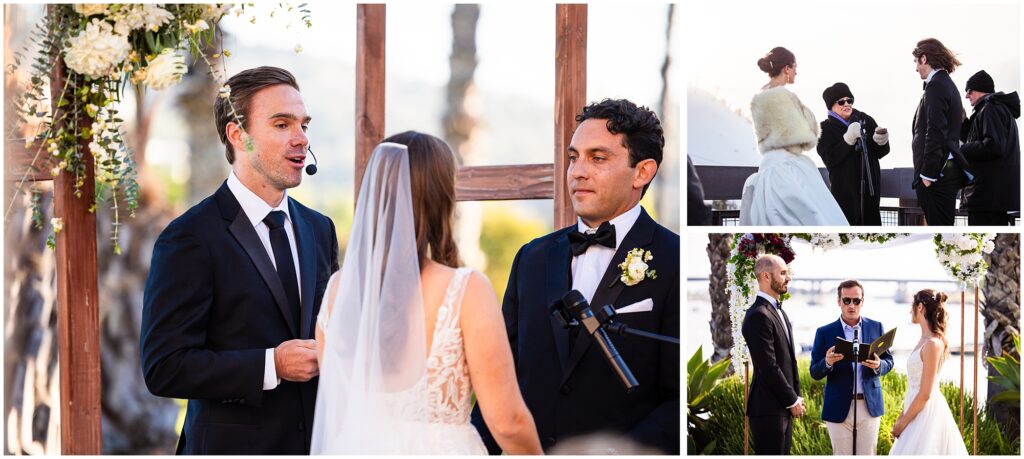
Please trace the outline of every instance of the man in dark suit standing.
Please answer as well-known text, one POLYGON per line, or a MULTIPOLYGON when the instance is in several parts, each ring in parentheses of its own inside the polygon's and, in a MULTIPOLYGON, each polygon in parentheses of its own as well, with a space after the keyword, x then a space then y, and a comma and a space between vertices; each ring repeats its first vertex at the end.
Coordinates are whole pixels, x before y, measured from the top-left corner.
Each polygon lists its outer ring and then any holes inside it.
POLYGON ((287 197, 287 189, 300 185, 308 141, 305 133, 310 120, 294 77, 282 68, 261 67, 241 72, 230 79, 215 103, 217 127, 233 171, 223 185, 213 194, 170 223, 155 244, 145 290, 141 332, 142 369, 148 389, 157 396, 189 399, 177 450, 178 454, 308 454, 319 373, 312 331, 328 278, 338 269, 338 245, 332 220, 287 197))
POLYGON ((965 117, 958 90, 949 75, 961 64, 952 52, 936 39, 928 38, 918 42, 912 53, 915 59, 916 69, 924 84, 924 91, 914 117, 912 147, 915 178, 913 185, 929 226, 953 226, 955 219, 955 203, 958 190, 973 180, 967 160, 961 153, 959 139, 961 125, 965 117))
MULTIPOLYGON (((624 434, 633 440, 671 455, 680 453, 679 346, 631 336, 615 336, 614 344, 640 384, 637 392, 627 394, 590 335, 578 328, 567 330, 549 312, 549 306, 571 289, 579 290, 594 309, 611 304, 617 309, 615 320, 633 328, 679 337, 679 236, 656 223, 638 203, 660 165, 664 143, 662 126, 652 111, 625 100, 605 100, 584 107, 567 153, 569 161, 567 180, 573 208, 579 218, 576 224, 534 240, 522 247, 515 258, 502 306, 522 395, 533 416, 545 451, 571 437, 603 431, 624 434)), ((501 453, 477 410, 472 419, 492 454, 501 453)))
POLYGON ((780 296, 788 291, 788 284, 791 279, 786 263, 781 257, 769 254, 760 256, 755 263, 755 273, 759 288, 754 302, 747 310, 742 325, 742 333, 747 345, 754 371, 751 381, 747 408, 755 455, 774 455, 789 454, 792 442, 793 417, 801 417, 806 410, 800 392, 800 386, 792 333, 792 326, 780 302, 780 296))
POLYGON ((810 373, 815 380, 826 378, 822 416, 828 430, 834 455, 853 455, 854 409, 857 413, 857 431, 856 454, 861 455, 875 455, 881 418, 884 413, 884 399, 882 394, 880 377, 893 369, 893 356, 887 351, 880 356, 875 355, 860 363, 838 363, 844 356, 835 352, 835 344, 837 336, 851 342, 856 338, 863 345, 868 345, 885 333, 882 324, 861 315, 861 309, 865 301, 863 287, 857 280, 846 280, 839 284, 837 291, 837 301, 841 314, 838 320, 817 329, 813 346, 810 373))

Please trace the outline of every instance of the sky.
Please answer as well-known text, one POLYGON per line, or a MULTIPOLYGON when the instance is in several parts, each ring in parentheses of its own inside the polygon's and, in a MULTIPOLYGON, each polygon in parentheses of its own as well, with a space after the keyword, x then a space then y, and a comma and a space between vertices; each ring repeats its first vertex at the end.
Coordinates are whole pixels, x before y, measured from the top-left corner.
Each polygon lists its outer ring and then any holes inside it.
MULTIPOLYGON (((840 80, 848 84, 856 99, 854 107, 872 116, 881 126, 889 128, 892 154, 882 160, 882 168, 911 167, 911 124, 921 93, 922 81, 916 72, 911 51, 920 39, 935 36, 956 53, 963 65, 952 74, 953 80, 961 91, 967 79, 982 68, 993 77, 997 91, 1019 91, 1021 79, 1020 39, 1021 7, 1017 1, 966 2, 962 1, 883 1, 867 0, 856 2, 788 2, 784 9, 776 2, 703 1, 686 3, 683 8, 684 42, 689 44, 704 43, 686 48, 688 84, 707 90, 733 108, 738 108, 749 118, 749 100, 769 79, 755 63, 775 46, 784 46, 796 55, 798 73, 795 84, 788 86, 821 120, 828 115, 821 94, 825 88, 840 80)), ((969 101, 962 100, 966 110, 970 111, 969 101)))

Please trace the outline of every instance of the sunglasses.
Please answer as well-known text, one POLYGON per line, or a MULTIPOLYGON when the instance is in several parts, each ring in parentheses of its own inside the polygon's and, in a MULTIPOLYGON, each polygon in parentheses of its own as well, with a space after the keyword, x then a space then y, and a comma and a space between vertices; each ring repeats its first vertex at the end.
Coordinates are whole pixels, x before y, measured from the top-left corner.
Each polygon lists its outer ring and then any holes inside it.
POLYGON ((844 305, 851 305, 851 301, 854 305, 859 305, 863 302, 861 298, 854 298, 844 297, 843 296, 842 301, 844 305))
POLYGON ((839 106, 844 106, 848 104, 852 105, 854 102, 854 98, 850 97, 851 98, 845 98, 841 99, 836 102, 839 106))

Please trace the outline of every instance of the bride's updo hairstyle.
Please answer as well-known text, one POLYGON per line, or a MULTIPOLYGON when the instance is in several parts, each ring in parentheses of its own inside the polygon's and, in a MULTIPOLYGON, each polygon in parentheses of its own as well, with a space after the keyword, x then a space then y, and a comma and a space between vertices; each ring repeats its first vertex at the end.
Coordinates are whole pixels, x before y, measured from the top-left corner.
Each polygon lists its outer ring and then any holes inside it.
POLYGON ((383 141, 405 145, 408 149, 413 210, 416 232, 416 244, 421 270, 428 259, 453 268, 459 267, 458 249, 453 238, 453 219, 456 200, 455 189, 455 179, 457 168, 455 156, 448 144, 441 139, 431 135, 413 131, 406 131, 387 138, 383 141))
POLYGON ((771 77, 775 77, 781 73, 784 67, 795 64, 795 55, 790 51, 783 47, 775 47, 767 54, 758 60, 757 64, 760 69, 765 72, 771 77))
POLYGON ((931 331, 937 335, 942 339, 944 347, 943 352, 944 356, 948 354, 948 341, 946 338, 945 333, 947 322, 947 313, 945 309, 944 304, 948 297, 944 292, 937 292, 930 289, 924 289, 915 294, 913 302, 924 306, 923 315, 931 331))

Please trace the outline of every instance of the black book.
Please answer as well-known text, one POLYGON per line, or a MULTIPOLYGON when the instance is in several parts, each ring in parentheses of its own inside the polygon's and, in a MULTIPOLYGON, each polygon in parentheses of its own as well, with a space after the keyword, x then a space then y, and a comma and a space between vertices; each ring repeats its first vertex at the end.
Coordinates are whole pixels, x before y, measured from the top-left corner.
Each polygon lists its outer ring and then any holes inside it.
POLYGON ((896 328, 893 328, 871 343, 860 343, 858 355, 854 355, 852 342, 840 337, 836 337, 834 353, 843 355, 843 359, 835 363, 844 363, 861 362, 865 360, 869 360, 871 355, 876 355, 880 356, 890 349, 894 340, 896 328))

